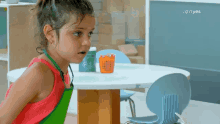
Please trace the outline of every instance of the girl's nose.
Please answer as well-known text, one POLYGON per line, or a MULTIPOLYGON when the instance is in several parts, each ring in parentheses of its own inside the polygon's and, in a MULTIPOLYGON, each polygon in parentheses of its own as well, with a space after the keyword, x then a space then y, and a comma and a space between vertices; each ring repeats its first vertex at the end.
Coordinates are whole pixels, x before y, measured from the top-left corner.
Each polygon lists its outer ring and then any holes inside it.
POLYGON ((89 46, 91 43, 90 37, 86 36, 83 36, 85 37, 81 40, 83 40, 82 43, 83 46, 89 46))

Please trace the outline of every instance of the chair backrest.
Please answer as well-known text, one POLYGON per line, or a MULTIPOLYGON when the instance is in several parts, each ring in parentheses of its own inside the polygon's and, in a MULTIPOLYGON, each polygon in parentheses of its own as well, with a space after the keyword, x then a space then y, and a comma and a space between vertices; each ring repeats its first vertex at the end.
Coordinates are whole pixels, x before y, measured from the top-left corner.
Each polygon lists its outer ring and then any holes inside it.
POLYGON ((163 117, 164 118, 162 113, 163 109, 163 105, 162 100, 165 95, 169 95, 169 94, 178 96, 179 104, 179 114, 182 114, 183 111, 187 106, 188 105, 191 98, 191 88, 190 83, 185 75, 178 73, 174 73, 176 74, 171 74, 164 76, 160 78, 152 84, 148 91, 146 98, 146 102, 149 109, 151 111, 156 114, 159 118, 160 122, 163 121, 163 117))
POLYGON ((104 49, 106 50, 102 50, 96 53, 96 62, 99 63, 99 59, 100 55, 105 55, 109 53, 111 53, 115 54, 115 63, 131 63, 130 59, 122 52, 117 50, 111 49, 104 49))
POLYGON ((177 95, 171 94, 169 95, 165 95, 162 99, 162 119, 161 119, 163 124, 173 124, 178 121, 178 117, 174 114, 177 113, 179 113, 179 99, 177 95))

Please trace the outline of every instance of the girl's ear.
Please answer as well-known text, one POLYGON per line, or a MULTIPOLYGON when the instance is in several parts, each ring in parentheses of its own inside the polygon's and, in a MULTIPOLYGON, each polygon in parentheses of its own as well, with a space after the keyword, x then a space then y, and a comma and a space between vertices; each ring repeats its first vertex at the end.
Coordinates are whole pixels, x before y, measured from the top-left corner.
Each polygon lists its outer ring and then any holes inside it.
POLYGON ((55 32, 50 25, 46 24, 48 25, 45 25, 43 31, 46 38, 50 44, 54 44, 51 42, 54 42, 56 39, 56 33, 55 32))

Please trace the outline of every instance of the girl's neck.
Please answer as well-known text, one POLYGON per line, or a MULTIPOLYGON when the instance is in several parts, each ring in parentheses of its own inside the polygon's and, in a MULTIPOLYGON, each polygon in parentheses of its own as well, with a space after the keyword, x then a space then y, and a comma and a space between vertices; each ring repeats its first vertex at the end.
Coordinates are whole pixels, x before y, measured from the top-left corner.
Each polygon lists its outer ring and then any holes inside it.
MULTIPOLYGON (((65 76, 66 75, 68 70, 69 62, 68 62, 64 59, 54 50, 52 50, 48 49, 47 52, 47 53, 58 65, 63 72, 65 76)), ((46 59, 47 59, 47 60, 54 68, 58 70, 51 60, 44 54, 43 53, 43 58, 46 59)))

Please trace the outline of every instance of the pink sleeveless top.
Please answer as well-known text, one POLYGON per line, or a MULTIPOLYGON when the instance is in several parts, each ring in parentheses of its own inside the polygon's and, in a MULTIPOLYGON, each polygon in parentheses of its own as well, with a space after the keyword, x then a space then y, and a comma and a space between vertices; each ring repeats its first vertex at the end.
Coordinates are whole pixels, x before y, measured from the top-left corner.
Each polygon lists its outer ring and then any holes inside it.
MULTIPOLYGON (((50 68, 54 75, 55 80, 52 92, 44 99, 38 102, 34 103, 28 103, 23 109, 17 117, 13 122, 12 124, 39 124, 40 120, 41 121, 52 112, 58 103, 61 98, 65 88, 64 84, 60 75, 60 72, 53 67, 50 63, 43 59, 41 59, 34 57, 36 58, 33 58, 28 67, 29 67, 35 62, 41 62, 48 66, 50 68)), ((68 85, 69 83, 69 75, 67 71, 67 75, 64 75, 65 81, 68 85)), ((12 83, 6 93, 5 99, 7 98, 8 94, 10 91, 11 87, 13 87, 13 85, 12 83)), ((3 104, 3 101, 0 106, 0 108, 3 104)))

